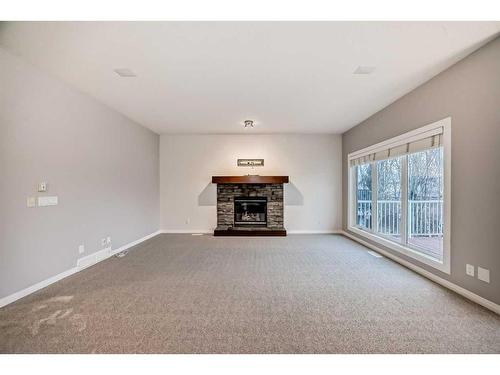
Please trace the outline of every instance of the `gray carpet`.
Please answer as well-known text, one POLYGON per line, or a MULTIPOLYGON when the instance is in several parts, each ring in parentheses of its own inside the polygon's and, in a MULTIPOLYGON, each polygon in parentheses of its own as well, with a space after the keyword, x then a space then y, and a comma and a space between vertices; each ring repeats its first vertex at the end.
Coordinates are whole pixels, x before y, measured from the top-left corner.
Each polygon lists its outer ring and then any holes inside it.
POLYGON ((334 235, 293 235, 283 238, 229 238, 183 235, 160 235, 136 247, 124 258, 111 258, 46 288, 0 310, 0 352, 54 353, 479 353, 500 352, 500 317, 385 258, 372 257, 365 248, 346 238, 334 235))

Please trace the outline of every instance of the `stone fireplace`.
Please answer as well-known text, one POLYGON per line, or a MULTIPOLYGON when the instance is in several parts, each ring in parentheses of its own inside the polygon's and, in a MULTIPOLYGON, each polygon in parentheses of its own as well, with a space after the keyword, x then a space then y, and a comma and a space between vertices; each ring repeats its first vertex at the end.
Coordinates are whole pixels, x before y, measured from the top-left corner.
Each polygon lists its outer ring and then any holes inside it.
POLYGON ((282 236, 287 235, 283 225, 284 221, 283 183, 288 182, 288 176, 237 176, 215 177, 211 180, 217 183, 217 227, 214 232, 215 236, 252 235, 267 235, 282 236))

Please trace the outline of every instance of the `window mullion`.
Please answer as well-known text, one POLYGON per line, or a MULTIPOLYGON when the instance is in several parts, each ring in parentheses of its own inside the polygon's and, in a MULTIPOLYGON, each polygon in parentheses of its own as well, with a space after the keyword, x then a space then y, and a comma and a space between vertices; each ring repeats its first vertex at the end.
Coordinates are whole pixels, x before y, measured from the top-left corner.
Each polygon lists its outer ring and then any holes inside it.
POLYGON ((350 225, 352 226, 356 226, 357 222, 357 204, 358 206, 357 197, 357 175, 356 171, 357 167, 352 167, 354 168, 350 168, 350 179, 351 183, 350 190, 351 197, 350 202, 351 206, 350 211, 350 225))
POLYGON ((371 185, 372 192, 372 228, 371 228, 373 232, 378 233, 378 210, 377 199, 378 201, 377 194, 377 180, 378 176, 377 171, 377 166, 376 162, 372 162, 372 187, 371 185))
POLYGON ((401 215, 400 226, 401 240, 403 244, 407 244, 408 238, 407 223, 408 225, 408 160, 407 155, 402 157, 401 180, 401 215))

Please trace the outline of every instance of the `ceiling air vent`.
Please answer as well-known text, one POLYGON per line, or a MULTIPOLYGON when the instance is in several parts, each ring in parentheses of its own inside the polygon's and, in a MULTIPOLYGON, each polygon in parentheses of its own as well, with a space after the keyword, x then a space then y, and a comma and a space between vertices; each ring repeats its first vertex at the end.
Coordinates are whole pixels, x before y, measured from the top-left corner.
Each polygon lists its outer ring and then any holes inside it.
POLYGON ((131 70, 127 68, 116 68, 118 69, 114 69, 114 72, 118 74, 119 76, 124 77, 136 77, 136 74, 131 70))
POLYGON ((354 72, 352 73, 355 74, 362 74, 364 75, 372 73, 375 69, 375 67, 373 66, 358 66, 354 72))

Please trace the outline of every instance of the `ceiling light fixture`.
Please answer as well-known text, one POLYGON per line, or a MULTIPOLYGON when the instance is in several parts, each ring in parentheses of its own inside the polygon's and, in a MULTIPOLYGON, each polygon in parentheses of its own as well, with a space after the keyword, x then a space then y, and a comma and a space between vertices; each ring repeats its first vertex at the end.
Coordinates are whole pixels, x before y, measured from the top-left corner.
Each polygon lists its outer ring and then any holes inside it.
POLYGON ((247 128, 253 128, 254 126, 254 121, 252 120, 245 120, 244 123, 244 127, 247 128))
POLYGON ((125 68, 116 68, 118 69, 114 69, 114 72, 120 76, 123 77, 136 77, 136 75, 131 69, 125 68))
POLYGON ((375 67, 373 66, 358 66, 354 72, 352 73, 355 74, 359 74, 364 75, 372 73, 375 69, 375 67))

